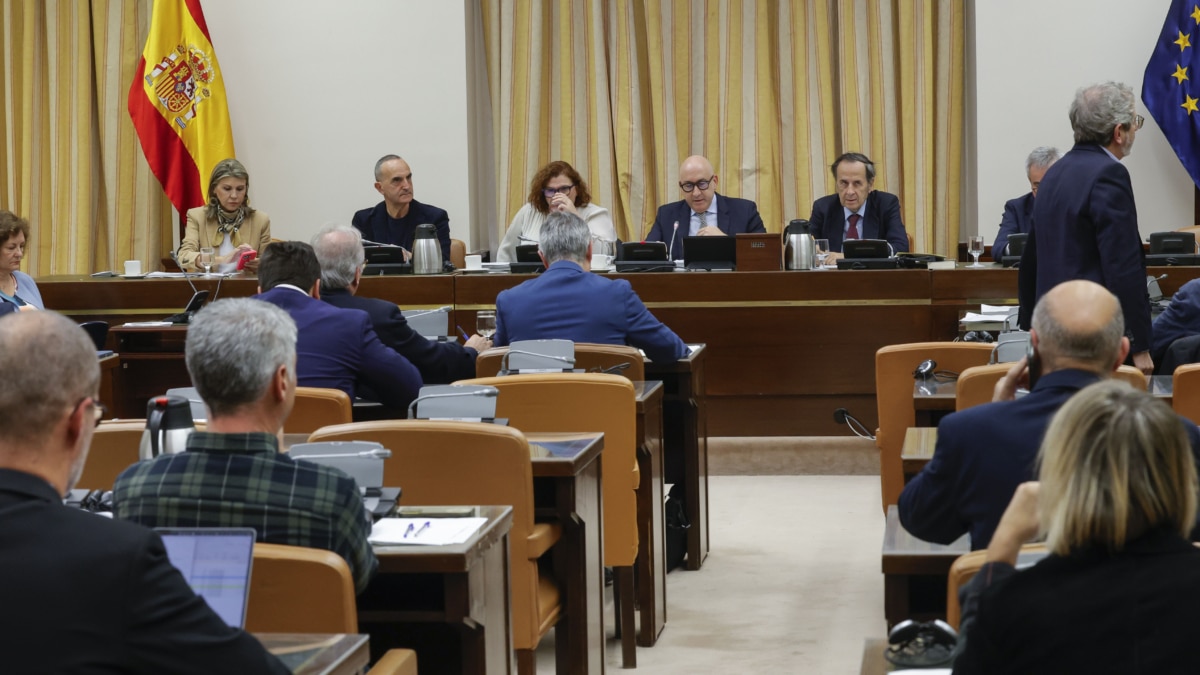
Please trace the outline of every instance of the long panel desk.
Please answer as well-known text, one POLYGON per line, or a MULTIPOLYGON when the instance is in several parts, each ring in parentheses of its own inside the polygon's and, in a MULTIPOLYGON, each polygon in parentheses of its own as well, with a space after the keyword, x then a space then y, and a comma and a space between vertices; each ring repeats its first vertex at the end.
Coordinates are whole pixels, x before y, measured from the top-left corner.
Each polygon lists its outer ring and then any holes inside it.
MULTIPOLYGON (((1009 303, 1017 298, 1017 271, 990 266, 986 269, 866 271, 675 273, 613 275, 628 280, 651 310, 686 341, 708 344, 703 393, 707 399, 707 432, 715 436, 840 435, 847 432, 833 421, 833 410, 845 406, 871 429, 877 424, 874 384, 874 352, 884 345, 955 338, 961 313, 982 303, 1009 303)), ((193 292, 184 279, 92 279, 85 276, 51 276, 37 280, 46 305, 82 320, 99 319, 113 323, 161 318, 180 311, 193 292)), ((406 308, 455 307, 454 322, 471 329, 476 310, 493 308, 497 293, 532 277, 525 275, 457 275, 366 277, 359 294, 390 300, 406 308)), ((1154 267, 1149 275, 1168 274, 1159 285, 1168 296, 1191 278, 1200 277, 1200 267, 1154 267)), ((248 296, 256 292, 256 280, 235 278, 223 281, 218 297, 248 296)), ((192 279, 196 286, 216 293, 216 279, 192 279)))

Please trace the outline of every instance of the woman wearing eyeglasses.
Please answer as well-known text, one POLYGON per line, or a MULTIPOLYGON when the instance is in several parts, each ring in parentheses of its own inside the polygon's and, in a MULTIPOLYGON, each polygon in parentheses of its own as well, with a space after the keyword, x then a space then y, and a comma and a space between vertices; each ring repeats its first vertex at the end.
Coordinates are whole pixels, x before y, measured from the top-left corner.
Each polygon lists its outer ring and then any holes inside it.
POLYGON ((518 245, 537 244, 541 227, 547 215, 555 211, 570 212, 582 218, 588 225, 593 238, 614 241, 616 237, 615 228, 608 210, 591 202, 591 196, 587 186, 577 171, 565 161, 553 161, 540 169, 532 180, 527 204, 523 205, 513 219, 498 249, 497 258, 498 262, 512 262, 516 259, 515 250, 518 245))

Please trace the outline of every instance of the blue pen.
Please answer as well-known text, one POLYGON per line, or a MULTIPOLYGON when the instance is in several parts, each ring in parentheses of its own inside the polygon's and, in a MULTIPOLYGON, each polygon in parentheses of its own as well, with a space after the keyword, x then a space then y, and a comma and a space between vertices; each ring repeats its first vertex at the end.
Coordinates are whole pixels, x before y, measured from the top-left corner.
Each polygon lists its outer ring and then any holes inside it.
POLYGON ((460 333, 460 334, 465 342, 469 340, 470 338, 461 326, 462 325, 458 325, 456 326, 460 333))
POLYGON ((414 538, 418 536, 426 529, 430 527, 432 521, 426 521, 423 526, 418 529, 414 534, 414 538))

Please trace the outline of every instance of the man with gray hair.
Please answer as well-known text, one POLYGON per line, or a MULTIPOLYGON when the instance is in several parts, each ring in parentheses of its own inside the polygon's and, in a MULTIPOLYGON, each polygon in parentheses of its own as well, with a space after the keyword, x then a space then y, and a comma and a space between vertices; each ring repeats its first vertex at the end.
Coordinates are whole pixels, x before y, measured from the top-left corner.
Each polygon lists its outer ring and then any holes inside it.
POLYGON ((352 218, 352 225, 361 232, 364 239, 374 243, 395 245, 404 248, 406 261, 411 254, 416 227, 422 224, 433 224, 442 250, 442 258, 445 265, 453 269, 450 259, 450 230, 448 214, 445 210, 419 202, 413 198, 413 173, 407 162, 396 154, 389 154, 382 157, 376 162, 374 172, 374 187, 385 199, 373 207, 357 211, 352 218))
POLYGON ((676 335, 649 312, 627 281, 590 273, 591 235, 587 224, 576 215, 566 212, 553 212, 547 218, 540 232, 539 254, 547 270, 534 279, 502 292, 497 296, 495 345, 506 346, 513 341, 535 339, 569 339, 575 342, 628 345, 642 349, 651 361, 675 361, 687 355, 687 347, 676 335))
POLYGON ((303 460, 295 460, 282 451, 282 429, 294 403, 296 384, 297 326, 288 313, 268 303, 248 298, 219 300, 201 310, 190 325, 185 348, 187 366, 192 382, 210 412, 206 431, 192 433, 185 453, 166 455, 133 465, 118 477, 114 490, 115 517, 154 527, 253 527, 258 541, 331 550, 346 559, 361 594, 378 565, 367 539, 372 524, 354 480, 340 470, 303 460))
POLYGON ((1034 202, 1042 179, 1047 171, 1061 156, 1055 147, 1041 146, 1032 151, 1028 156, 1025 163, 1026 174, 1030 187, 1030 192, 1020 197, 1006 201, 999 230, 991 251, 992 259, 998 262, 1005 254, 1008 243, 1008 236, 1014 234, 1027 234, 1032 228, 1032 218, 1034 202))
POLYGON ((363 310, 369 315, 374 329, 381 342, 409 360, 418 369, 425 384, 446 384, 475 377, 475 362, 479 352, 491 347, 491 340, 478 335, 471 336, 463 346, 453 342, 440 342, 428 340, 411 328, 397 305, 391 302, 357 295, 362 277, 364 254, 361 235, 358 229, 343 225, 332 225, 324 228, 315 235, 311 243, 321 267, 321 300, 340 308, 363 310))
POLYGON ((1120 302, 1131 347, 1131 362, 1145 374, 1152 373, 1150 305, 1146 285, 1146 269, 1129 171, 1119 161, 1129 155, 1144 118, 1137 113, 1133 91, 1125 84, 1108 82, 1079 89, 1068 113, 1076 145, 1045 173, 1034 208, 1034 224, 1023 255, 1019 273, 1020 326, 1029 328, 1029 313, 1039 298, 1059 284, 1070 279, 1089 279, 1111 290, 1120 302))
POLYGON ((100 374, 93 343, 78 325, 55 312, 21 312, 0 321, 0 370, 5 380, 0 389, 0 594, 6 609, 0 617, 5 672, 242 673, 289 673, 288 669, 246 632, 229 627, 191 588, 169 560, 160 536, 151 530, 64 506, 62 499, 81 474, 95 427, 106 411, 99 401, 100 374))
MULTIPOLYGON (((1062 283, 1043 296, 1033 313, 1031 339, 1034 358, 1017 362, 997 385, 994 401, 945 416, 939 424, 934 456, 921 473, 906 485, 897 504, 901 523, 912 534, 927 541, 948 544, 969 531, 972 549, 986 548, 1017 486, 1036 477, 1035 461, 1040 443, 1053 415, 1073 394, 1102 378, 1109 377, 1124 362, 1129 350, 1121 307, 1114 295, 1093 281, 1079 280, 1062 283), (1017 386, 1029 387, 1029 394, 1016 400, 1017 386)), ((1200 453, 1200 433, 1194 424, 1183 419, 1194 453, 1200 453)))

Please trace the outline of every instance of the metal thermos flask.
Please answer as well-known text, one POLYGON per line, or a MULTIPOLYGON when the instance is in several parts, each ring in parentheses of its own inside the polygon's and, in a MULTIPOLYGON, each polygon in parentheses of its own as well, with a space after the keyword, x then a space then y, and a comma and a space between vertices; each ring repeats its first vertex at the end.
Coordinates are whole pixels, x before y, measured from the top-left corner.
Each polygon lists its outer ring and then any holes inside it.
POLYGON ((786 241, 785 248, 785 254, 786 270, 813 270, 814 252, 815 254, 814 240, 810 233, 809 226, 809 221, 800 219, 790 221, 785 234, 786 241))
POLYGON ((151 459, 162 454, 175 454, 184 452, 189 437, 195 430, 189 401, 186 397, 164 396, 151 397, 147 406, 147 424, 140 443, 139 456, 141 460, 151 459))
POLYGON ((440 244, 437 238, 434 225, 430 224, 422 224, 417 227, 414 235, 412 255, 413 274, 436 274, 442 271, 443 264, 440 244))

